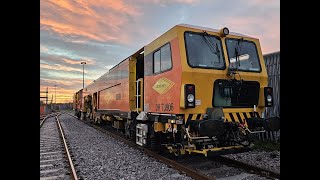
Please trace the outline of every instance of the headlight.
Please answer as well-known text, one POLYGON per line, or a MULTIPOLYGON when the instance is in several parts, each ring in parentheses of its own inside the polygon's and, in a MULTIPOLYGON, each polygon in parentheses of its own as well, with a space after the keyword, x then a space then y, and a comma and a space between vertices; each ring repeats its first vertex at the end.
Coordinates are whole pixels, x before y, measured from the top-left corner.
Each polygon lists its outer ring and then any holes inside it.
POLYGON ((226 35, 230 34, 229 33, 229 29, 225 27, 223 29, 223 33, 226 35))
POLYGON ((272 99, 271 95, 267 95, 267 101, 270 102, 272 101, 272 99))
POLYGON ((225 28, 220 29, 219 34, 223 37, 224 37, 229 34, 229 29, 227 27, 223 27, 225 28))
POLYGON ((187 97, 188 102, 190 102, 190 103, 194 101, 194 95, 193 94, 189 94, 187 97))

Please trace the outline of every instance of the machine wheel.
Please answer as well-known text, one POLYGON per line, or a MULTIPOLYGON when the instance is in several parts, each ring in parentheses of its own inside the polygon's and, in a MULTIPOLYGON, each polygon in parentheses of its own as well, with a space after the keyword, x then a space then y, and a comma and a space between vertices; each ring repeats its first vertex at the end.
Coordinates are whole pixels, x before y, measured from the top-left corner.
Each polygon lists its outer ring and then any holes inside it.
POLYGON ((157 140, 156 137, 150 137, 150 149, 153 151, 155 151, 159 149, 157 144, 157 140))
POLYGON ((93 121, 93 124, 97 124, 97 119, 99 118, 95 117, 93 121))
POLYGON ((136 126, 134 122, 135 121, 129 120, 127 120, 125 124, 125 133, 126 137, 127 137, 132 140, 135 140, 136 136, 136 130, 135 132, 136 126))
POLYGON ((250 146, 251 142, 249 140, 245 140, 245 141, 240 142, 241 145, 245 147, 246 147, 250 146))
MULTIPOLYGON (((251 137, 250 139, 249 134, 245 134, 247 135, 240 135, 240 139, 243 139, 243 141, 239 142, 239 144, 245 147, 246 147, 250 146, 251 142, 251 137)), ((250 132, 245 132, 248 133, 250 132)))

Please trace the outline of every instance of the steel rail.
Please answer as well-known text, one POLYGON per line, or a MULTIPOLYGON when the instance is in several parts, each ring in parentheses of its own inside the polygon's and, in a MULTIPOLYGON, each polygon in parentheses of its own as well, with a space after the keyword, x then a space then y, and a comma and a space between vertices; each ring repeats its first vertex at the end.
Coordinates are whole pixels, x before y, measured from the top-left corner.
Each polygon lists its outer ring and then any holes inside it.
POLYGON ((75 168, 70 155, 66 141, 62 127, 59 120, 58 116, 62 115, 60 114, 59 114, 54 118, 56 118, 59 129, 63 142, 66 152, 68 158, 68 162, 69 162, 72 173, 72 176, 74 180, 78 180, 79 178, 77 176, 75 168))
MULTIPOLYGON (((40 128, 41 128, 44 122, 47 118, 51 117, 52 114, 49 114, 45 116, 42 118, 42 121, 40 121, 40 128)), ((41 120, 41 117, 40 118, 41 120)))

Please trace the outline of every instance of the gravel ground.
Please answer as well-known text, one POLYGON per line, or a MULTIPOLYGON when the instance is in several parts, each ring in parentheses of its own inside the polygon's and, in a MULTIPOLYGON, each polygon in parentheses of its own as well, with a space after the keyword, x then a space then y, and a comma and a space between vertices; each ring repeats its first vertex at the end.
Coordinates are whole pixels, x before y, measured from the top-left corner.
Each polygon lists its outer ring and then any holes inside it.
POLYGON ((245 171, 245 170, 234 167, 228 166, 222 163, 215 161, 208 160, 206 157, 200 155, 196 155, 192 156, 186 156, 176 161, 187 166, 190 168, 195 170, 214 179, 221 180, 266 180, 271 179, 259 175, 250 173, 245 171))
POLYGON ((178 172, 177 170, 170 168, 166 165, 152 158, 145 155, 138 150, 132 148, 122 142, 115 139, 67 115, 61 115, 60 120, 65 132, 67 140, 70 144, 72 153, 74 157, 77 171, 79 170, 78 175, 84 179, 92 179, 96 180, 101 179, 115 179, 119 180, 132 179, 151 179, 155 180, 180 179, 192 179, 192 178, 178 172))
POLYGON ((271 152, 254 150, 254 151, 242 153, 225 155, 223 156, 227 157, 243 162, 256 166, 270 170, 276 172, 280 173, 280 151, 273 151, 271 152))

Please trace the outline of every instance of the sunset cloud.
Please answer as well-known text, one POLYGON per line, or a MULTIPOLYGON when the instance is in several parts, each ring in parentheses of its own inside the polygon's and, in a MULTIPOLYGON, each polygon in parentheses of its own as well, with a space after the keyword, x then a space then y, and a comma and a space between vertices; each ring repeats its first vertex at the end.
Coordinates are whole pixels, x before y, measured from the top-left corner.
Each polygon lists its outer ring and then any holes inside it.
POLYGON ((116 1, 112 0, 101 0, 89 1, 79 0, 75 1, 65 0, 51 0, 47 1, 41 1, 41 8, 40 12, 41 18, 40 20, 41 30, 50 31, 66 38, 79 37, 78 42, 90 41, 109 42, 121 42, 125 43, 131 38, 127 34, 123 34, 120 32, 122 28, 126 28, 126 24, 136 17, 142 14, 134 4, 129 4, 120 0, 116 1), (48 9, 51 11, 46 11, 43 9, 48 9))
POLYGON ((87 65, 88 64, 92 64, 92 65, 96 63, 94 60, 88 59, 84 59, 80 61, 78 60, 67 59, 63 59, 64 61, 65 62, 69 64, 77 64, 77 65, 81 63, 81 61, 85 61, 87 65))
MULTIPOLYGON (((48 79, 42 78, 41 80, 41 84, 44 86, 48 85, 49 86, 53 84, 54 84, 60 87, 69 86, 78 86, 83 83, 82 79, 75 79, 67 78, 56 80, 58 79, 48 79)), ((87 80, 86 78, 85 83, 86 84, 88 84, 92 82, 92 80, 87 80)))
POLYGON ((48 52, 49 49, 43 45, 40 45, 40 51, 43 52, 48 52))
MULTIPOLYGON (((40 64, 40 68, 52 70, 65 71, 72 71, 81 72, 82 74, 83 70, 82 68, 75 68, 71 67, 63 66, 59 64, 52 65, 44 64, 40 64)), ((88 73, 88 71, 86 70, 84 70, 84 73, 88 73)))
POLYGON ((137 0, 137 1, 145 3, 163 4, 170 4, 174 3, 187 4, 194 4, 200 2, 200 0, 137 0))
POLYGON ((92 33, 88 31, 82 30, 78 30, 80 29, 76 27, 71 25, 58 22, 51 20, 42 20, 44 19, 40 20, 41 26, 41 30, 51 30, 57 33, 61 36, 66 35, 72 36, 74 35, 90 39, 92 40, 101 41, 115 40, 117 38, 108 35, 106 34, 98 34, 92 33))

